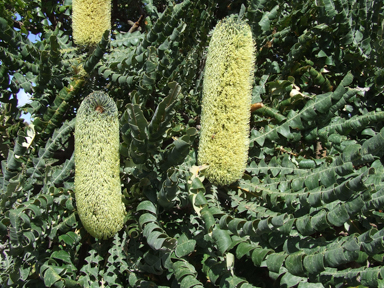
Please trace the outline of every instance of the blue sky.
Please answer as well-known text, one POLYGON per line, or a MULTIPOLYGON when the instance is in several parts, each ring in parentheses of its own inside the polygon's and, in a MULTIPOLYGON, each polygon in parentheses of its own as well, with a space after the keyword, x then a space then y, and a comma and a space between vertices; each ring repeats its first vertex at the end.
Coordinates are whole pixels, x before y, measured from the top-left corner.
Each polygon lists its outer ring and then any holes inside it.
MULTIPOLYGON (((18 105, 19 107, 24 105, 30 102, 30 98, 31 96, 30 94, 25 92, 24 89, 20 89, 19 93, 17 95, 18 101, 18 105)), ((31 121, 31 117, 30 113, 26 113, 28 114, 22 114, 21 117, 22 118, 27 122, 30 123, 31 121)))

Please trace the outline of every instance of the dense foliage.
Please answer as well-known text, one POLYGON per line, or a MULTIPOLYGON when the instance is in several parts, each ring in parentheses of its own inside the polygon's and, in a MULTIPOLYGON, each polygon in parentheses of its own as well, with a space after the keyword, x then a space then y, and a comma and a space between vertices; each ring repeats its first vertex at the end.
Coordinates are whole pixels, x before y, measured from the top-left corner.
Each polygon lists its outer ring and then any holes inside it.
POLYGON ((5 287, 349 287, 384 287, 384 228, 382 207, 384 203, 384 96, 384 59, 383 42, 384 4, 382 0, 299 0, 291 1, 275 0, 223 1, 113 0, 112 5, 112 33, 106 32, 95 49, 87 50, 73 44, 71 26, 71 0, 11 0, 0 4, 0 138, 1 173, 0 178, 0 286, 5 287), (217 186, 204 179, 204 171, 210 167, 197 165, 202 87, 206 54, 211 30, 219 20, 230 14, 237 14, 251 25, 257 51, 252 103, 263 102, 263 107, 251 113, 249 162, 242 179, 228 186, 217 186), (80 222, 74 198, 74 131, 77 108, 85 97, 95 90, 106 92, 118 105, 120 126, 120 175, 127 214, 123 229, 109 240, 98 240, 89 235, 80 222), (23 107, 17 107, 17 94, 21 89, 32 95, 32 101, 23 107), (32 123, 26 126, 20 117, 23 111, 31 113, 32 123), (39 35, 40 40, 32 43, 28 38, 28 33, 39 35))

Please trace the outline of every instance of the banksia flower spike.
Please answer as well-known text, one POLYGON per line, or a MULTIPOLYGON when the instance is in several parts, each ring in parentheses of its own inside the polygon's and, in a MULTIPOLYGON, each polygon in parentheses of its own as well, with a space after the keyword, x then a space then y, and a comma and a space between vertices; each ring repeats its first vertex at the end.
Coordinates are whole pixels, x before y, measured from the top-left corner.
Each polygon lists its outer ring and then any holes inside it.
POLYGON ((119 136, 119 130, 118 113, 116 105, 110 97, 102 92, 94 92, 84 99, 79 108, 77 113, 75 131, 75 194, 78 212, 81 221, 86 230, 93 236, 100 239, 105 239, 111 237, 122 228, 125 214, 125 207, 122 200, 120 177, 119 136))
POLYGON ((198 157, 198 163, 210 165, 205 174, 210 181, 218 185, 227 185, 241 178, 244 172, 248 156, 249 142, 249 130, 251 95, 255 57, 251 30, 248 24, 232 15, 218 23, 214 29, 209 45, 204 77, 201 123, 201 130, 198 157))
POLYGON ((72 25, 74 42, 78 45, 83 46, 94 46, 101 41, 104 32, 111 29, 111 0, 73 0, 72 5, 72 9, 73 13, 72 18, 72 25))

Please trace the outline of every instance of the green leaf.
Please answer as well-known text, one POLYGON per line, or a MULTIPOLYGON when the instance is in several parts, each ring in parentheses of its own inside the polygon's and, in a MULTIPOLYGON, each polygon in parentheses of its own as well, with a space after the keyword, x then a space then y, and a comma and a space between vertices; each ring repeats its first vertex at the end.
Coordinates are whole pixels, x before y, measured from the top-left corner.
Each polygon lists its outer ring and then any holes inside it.
POLYGON ((322 288, 325 286, 321 283, 314 283, 304 282, 304 281, 299 283, 298 288, 322 288))
POLYGON ((249 244, 251 243, 243 242, 237 246, 236 253, 236 258, 240 259, 245 255, 250 256, 250 251, 251 251, 256 248, 254 247, 256 246, 249 244))
POLYGON ((336 267, 340 265, 348 262, 348 260, 345 255, 343 250, 341 247, 335 249, 329 250, 325 253, 324 257, 325 263, 331 267, 336 267))
POLYGON ((254 264, 256 267, 260 267, 262 263, 265 259, 268 254, 274 253, 275 252, 271 249, 257 248, 252 253, 252 260, 254 264))
POLYGON ((106 30, 103 35, 101 40, 98 44, 96 48, 86 61, 83 66, 85 71, 89 73, 93 70, 96 65, 100 60, 103 56, 105 51, 106 51, 109 40, 110 31, 106 30))
POLYGON ((187 155, 188 155, 190 146, 190 137, 187 135, 185 135, 175 140, 171 146, 172 147, 170 150, 166 155, 166 157, 167 161, 162 165, 162 169, 164 170, 169 168, 170 167, 180 165, 184 160, 187 155))
MULTIPOLYGON (((213 230, 216 223, 216 222, 208 206, 205 206, 201 211, 201 215, 204 221, 206 230, 209 233, 211 233, 213 230)), ((225 248, 224 246, 223 248, 225 248)))
POLYGON ((140 202, 136 209, 136 211, 146 211, 150 212, 154 214, 156 214, 156 208, 153 204, 152 202, 148 201, 144 201, 140 202))
POLYGON ((201 282, 198 281, 195 276, 189 275, 187 275, 181 280, 180 285, 181 288, 197 287, 201 287, 202 288, 201 282))
POLYGON ((185 234, 183 234, 178 238, 177 242, 176 251, 175 249, 176 256, 181 258, 182 257, 186 256, 191 253, 195 250, 196 242, 196 240, 190 239, 189 240, 185 234))
POLYGON ((217 245, 218 249, 222 255, 229 249, 232 244, 232 241, 228 231, 216 228, 216 229, 213 230, 213 234, 212 235, 217 245))
POLYGON ((304 258, 303 264, 305 268, 308 273, 315 275, 319 273, 320 272, 325 270, 324 265, 324 256, 322 253, 318 253, 318 254, 309 255, 304 258))
MULTIPOLYGON (((47 287, 51 287, 58 281, 62 279, 58 272, 58 271, 63 270, 63 269, 55 269, 51 266, 48 266, 46 270, 45 268, 44 275, 44 283, 47 287), (55 270, 59 270, 57 271, 55 270)), ((44 265, 42 268, 43 269, 44 265)))
POLYGON ((176 101, 181 89, 177 83, 173 82, 169 84, 171 90, 168 96, 163 99, 157 107, 151 121, 148 126, 149 136, 149 141, 156 141, 160 140, 168 127, 169 129, 169 123, 173 116, 174 112, 174 108, 176 101))
POLYGON ((64 218, 63 216, 61 220, 57 225, 54 225, 49 235, 50 240, 51 239, 53 239, 58 235, 56 234, 60 231, 65 233, 66 232, 77 225, 76 213, 73 213, 69 216, 64 218))
POLYGON ((221 287, 231 288, 232 287, 244 287, 242 288, 250 287, 254 287, 252 286, 248 286, 249 284, 245 280, 235 276, 230 276, 232 277, 226 277, 223 282, 225 283, 221 284, 221 287))
POLYGON ((337 227, 341 226, 349 220, 349 214, 345 206, 346 205, 340 205, 328 213, 327 218, 328 221, 333 225, 337 227))
POLYGON ((296 276, 291 274, 292 273, 286 272, 281 279, 280 284, 283 287, 293 287, 302 282, 306 281, 307 279, 305 278, 296 276))
POLYGON ((72 262, 70 255, 65 251, 64 250, 60 250, 58 251, 54 251, 51 255, 51 257, 60 260, 64 261, 63 262, 71 264, 72 262))
POLYGON ((266 263, 269 270, 276 273, 279 273, 280 269, 283 265, 284 261, 287 256, 285 253, 274 253, 267 256, 266 263))
POLYGON ((367 270, 362 271, 360 275, 361 277, 361 284, 370 287, 378 287, 379 273, 380 275, 381 271, 374 269, 365 269, 367 270))
POLYGON ((132 137, 143 141, 147 139, 147 131, 148 123, 143 113, 138 104, 128 104, 127 108, 129 119, 129 124, 131 128, 131 131, 132 137))
POLYGON ((179 190, 177 178, 177 172, 172 169, 168 169, 170 170, 167 173, 167 178, 163 183, 157 197, 158 202, 163 208, 168 209, 172 207, 173 207, 176 194, 179 190))
POLYGON ((288 256, 285 261, 285 266, 291 274, 296 275, 306 275, 304 274, 304 270, 303 263, 304 253, 300 252, 298 252, 288 256))

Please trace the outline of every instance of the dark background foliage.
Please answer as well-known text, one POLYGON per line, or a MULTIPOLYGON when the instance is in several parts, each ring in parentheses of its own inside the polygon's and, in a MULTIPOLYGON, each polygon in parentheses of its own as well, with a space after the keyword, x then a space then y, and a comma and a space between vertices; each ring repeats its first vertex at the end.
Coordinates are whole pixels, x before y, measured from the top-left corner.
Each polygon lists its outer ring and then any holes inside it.
POLYGON ((0 2, 0 161, 0 286, 5 287, 192 287, 384 287, 383 175, 384 133, 383 89, 384 85, 383 46, 384 1, 329 0, 307 1, 258 0, 240 1, 185 1, 112 0, 112 32, 107 32, 94 50, 81 49, 73 44, 71 26, 72 1, 9 0, 0 2), (200 124, 199 120, 204 66, 210 32, 218 21, 229 14, 237 14, 248 22, 254 34, 256 53, 255 80, 251 102, 265 105, 252 113, 251 122, 249 161, 242 179, 228 186, 218 187, 204 180, 204 169, 196 163, 200 124), (125 227, 112 239, 100 241, 88 235, 78 218, 74 196, 74 127, 76 111, 84 97, 96 90, 106 91, 116 102, 119 110, 121 137, 121 182, 127 213, 125 227), (32 95, 31 102, 21 107, 17 107, 17 96, 21 89, 32 95), (31 124, 26 123, 19 117, 26 112, 31 114, 31 124), (32 34, 39 36, 37 42, 28 40, 32 34))

